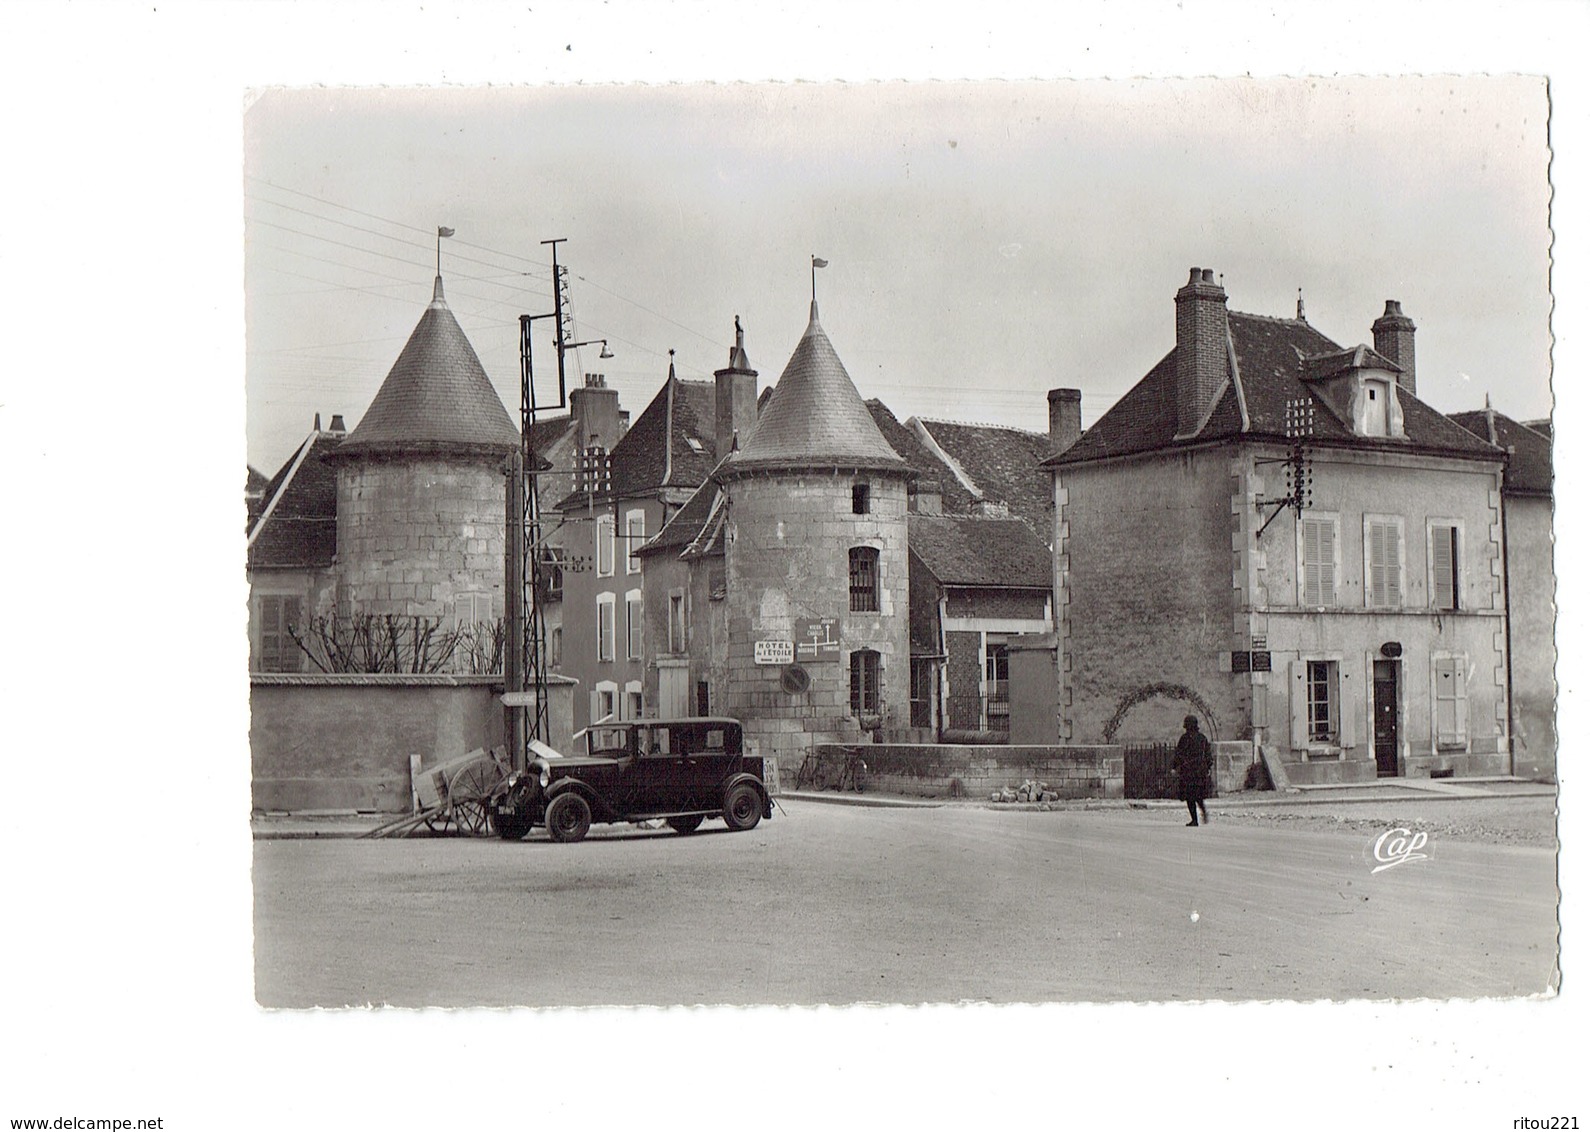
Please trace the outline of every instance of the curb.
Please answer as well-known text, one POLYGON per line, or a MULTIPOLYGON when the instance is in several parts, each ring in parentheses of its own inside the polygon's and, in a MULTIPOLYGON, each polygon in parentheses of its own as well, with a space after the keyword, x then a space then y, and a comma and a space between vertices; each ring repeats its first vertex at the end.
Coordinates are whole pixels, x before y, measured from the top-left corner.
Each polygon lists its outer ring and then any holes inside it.
MULTIPOLYGON (((1478 787, 1451 792, 1411 787, 1384 787, 1378 794, 1333 787, 1211 797, 1208 804, 1217 811, 1285 806, 1362 805, 1382 803, 1486 801, 1499 799, 1557 797, 1555 786, 1519 783, 1517 788, 1491 792, 1478 787)), ((979 799, 935 799, 834 792, 786 791, 772 796, 776 805, 781 800, 863 808, 892 809, 981 809, 1004 812, 1058 812, 1181 809, 1185 803, 1174 799, 1066 799, 1047 803, 1025 802, 1000 803, 979 799)), ((368 825, 346 814, 318 817, 307 815, 257 818, 250 824, 253 841, 291 840, 341 840, 362 838, 391 817, 371 814, 368 825)))

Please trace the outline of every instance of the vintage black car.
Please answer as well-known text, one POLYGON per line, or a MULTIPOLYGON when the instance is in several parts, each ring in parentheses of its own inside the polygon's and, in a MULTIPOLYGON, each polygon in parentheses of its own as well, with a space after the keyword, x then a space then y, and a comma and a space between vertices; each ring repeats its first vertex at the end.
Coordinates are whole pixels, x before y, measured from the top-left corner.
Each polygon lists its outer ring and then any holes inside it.
POLYGON ((532 741, 528 769, 510 776, 492 798, 489 810, 494 830, 505 839, 519 840, 537 826, 544 826, 554 841, 574 842, 584 838, 592 823, 663 821, 680 833, 693 833, 706 818, 722 817, 731 830, 748 830, 772 815, 771 799, 764 783, 762 758, 744 755, 741 723, 720 717, 597 723, 575 737, 585 750, 567 757, 538 741, 532 741))

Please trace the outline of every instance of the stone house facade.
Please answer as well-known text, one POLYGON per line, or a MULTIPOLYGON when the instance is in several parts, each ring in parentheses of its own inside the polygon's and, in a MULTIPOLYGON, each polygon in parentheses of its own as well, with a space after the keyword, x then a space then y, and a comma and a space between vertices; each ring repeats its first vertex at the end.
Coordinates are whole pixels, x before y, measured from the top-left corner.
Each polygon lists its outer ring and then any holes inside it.
POLYGON ((646 652, 648 615, 683 619, 688 598, 657 579, 646 585, 640 550, 688 503, 741 433, 748 436, 755 425, 757 409, 756 371, 749 367, 740 333, 728 365, 711 383, 679 380, 671 362, 663 386, 614 447, 599 480, 588 474, 558 506, 563 561, 562 636, 558 672, 581 681, 583 695, 576 697, 576 728, 607 716, 629 718, 689 715, 696 705, 688 675, 664 643, 660 663, 646 652))
POLYGON ((1372 329, 1376 345, 1343 349, 1298 316, 1284 319, 1227 311, 1225 291, 1210 271, 1196 269, 1176 297, 1176 347, 1074 444, 1045 463, 1054 477, 1054 561, 1059 730, 1065 742, 1174 737, 1181 716, 1192 711, 1215 739, 1253 739, 1297 781, 1352 781, 1392 776, 1508 771, 1507 655, 1501 497, 1503 453, 1417 400, 1412 324, 1393 301, 1372 329))
POLYGON ((1555 594, 1553 515, 1553 466, 1549 426, 1522 424, 1488 407, 1480 411, 1451 414, 1453 421, 1508 453, 1502 488, 1502 529, 1504 554, 1514 773, 1526 778, 1555 779, 1557 768, 1555 594))

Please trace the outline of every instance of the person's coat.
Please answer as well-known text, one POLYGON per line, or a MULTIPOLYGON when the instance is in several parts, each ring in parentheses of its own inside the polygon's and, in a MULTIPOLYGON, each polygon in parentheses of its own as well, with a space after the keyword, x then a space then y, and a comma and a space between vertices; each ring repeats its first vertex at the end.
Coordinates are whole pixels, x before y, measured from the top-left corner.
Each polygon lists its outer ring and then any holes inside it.
POLYGON ((1201 801, 1213 794, 1212 774, 1213 770, 1213 756, 1210 741, 1199 731, 1185 731, 1178 744, 1171 764, 1177 775, 1179 796, 1182 800, 1201 801))

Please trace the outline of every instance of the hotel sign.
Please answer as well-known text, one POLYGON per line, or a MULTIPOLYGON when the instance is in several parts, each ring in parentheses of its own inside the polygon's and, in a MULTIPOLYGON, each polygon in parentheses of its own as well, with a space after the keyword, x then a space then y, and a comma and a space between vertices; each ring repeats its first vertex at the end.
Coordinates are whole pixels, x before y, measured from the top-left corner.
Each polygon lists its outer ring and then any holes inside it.
POLYGON ((794 642, 787 640, 759 640, 754 642, 754 657, 756 665, 787 665, 793 663, 795 654, 794 642))

